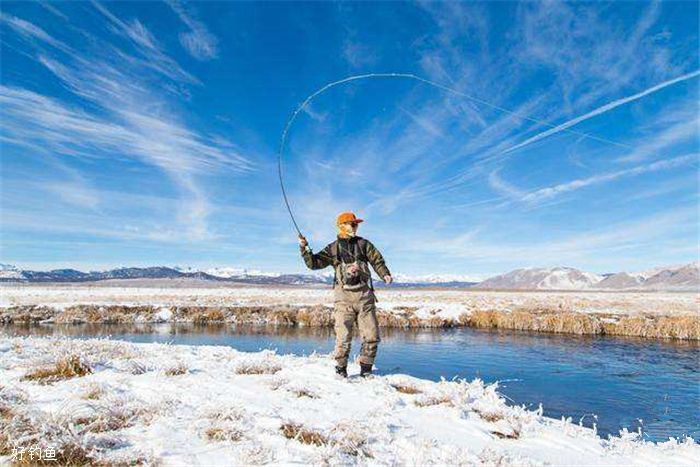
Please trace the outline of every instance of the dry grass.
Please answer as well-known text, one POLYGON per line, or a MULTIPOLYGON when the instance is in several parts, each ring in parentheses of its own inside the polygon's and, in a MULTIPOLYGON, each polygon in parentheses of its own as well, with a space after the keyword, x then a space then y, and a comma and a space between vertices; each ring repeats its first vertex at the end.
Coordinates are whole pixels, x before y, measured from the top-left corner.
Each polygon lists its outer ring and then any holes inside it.
POLYGON ((317 431, 305 427, 299 424, 289 423, 285 423, 279 429, 286 438, 295 440, 305 444, 311 444, 319 446, 327 445, 329 441, 327 437, 317 431))
POLYGON ((56 312, 54 319, 58 323, 92 323, 113 324, 134 323, 137 317, 148 319, 158 312, 158 308, 150 305, 129 306, 125 305, 76 305, 56 312))
POLYGON ((447 395, 425 395, 414 401, 414 404, 419 407, 423 407, 434 406, 442 404, 452 405, 452 398, 447 395))
POLYGON ((48 465, 75 466, 92 465, 95 461, 86 448, 77 442, 77 438, 69 435, 66 440, 66 434, 71 433, 65 426, 41 423, 31 419, 24 414, 18 413, 1 428, 0 435, 0 455, 12 456, 15 448, 22 450, 26 453, 13 459, 11 465, 48 465), (55 455, 54 460, 38 459, 38 453, 31 458, 28 454, 29 450, 38 446, 44 448, 51 447, 55 449, 55 455))
POLYGON ((275 377, 275 378, 268 381, 268 383, 267 383, 271 390, 275 391, 278 390, 289 383, 287 379, 279 377, 275 377))
POLYGON ((216 323, 220 323, 226 321, 226 314, 222 309, 218 308, 199 308, 192 311, 188 314, 188 318, 194 323, 199 324, 216 323))
POLYGON ((99 385, 93 385, 88 388, 86 393, 81 396, 83 399, 91 400, 95 400, 99 399, 104 396, 105 392, 99 385))
POLYGON ((183 363, 182 362, 178 362, 178 363, 170 367, 169 367, 164 371, 165 375, 170 376, 174 376, 188 374, 189 370, 187 366, 183 363))
POLYGON ((679 316, 663 316, 659 317, 651 316, 629 316, 621 317, 618 321, 604 323, 605 333, 610 335, 633 336, 651 338, 665 338, 695 340, 700 340, 700 316, 684 315, 679 316))
POLYGON ((95 415, 88 417, 80 417, 74 421, 75 426, 82 432, 98 433, 102 433, 124 429, 133 426, 135 421, 135 417, 130 416, 126 413, 115 413, 111 414, 105 414, 95 415))
POLYGON ((369 458, 373 458, 372 454, 369 450, 367 446, 370 431, 366 425, 360 424, 354 421, 341 421, 332 428, 331 433, 332 438, 331 442, 333 446, 338 448, 342 452, 354 456, 363 456, 369 458))
POLYGON ((304 397, 312 399, 317 399, 320 397, 319 396, 310 390, 306 388, 293 388, 295 389, 290 389, 290 392, 300 398, 304 397))
POLYGON ((401 393, 408 394, 417 394, 422 393, 422 391, 414 386, 412 385, 399 383, 391 384, 391 386, 397 391, 401 393))
POLYGON ((0 432, 0 456, 4 456, 9 455, 12 453, 12 445, 8 437, 4 432, 0 432))
POLYGON ((53 317, 57 314, 57 310, 49 307, 41 306, 24 305, 22 306, 14 306, 3 309, 0 313, 0 324, 28 324, 37 323, 53 317))
POLYGON ((4 406, 0 406, 0 419, 4 420, 8 420, 12 418, 14 414, 13 410, 9 407, 2 405, 4 406))
POLYGON ((69 355, 58 360, 54 366, 37 369, 25 375, 22 380, 38 381, 43 384, 49 384, 58 381, 77 377, 81 377, 92 373, 92 370, 86 363, 82 362, 78 355, 69 355))
POLYGON ((59 447, 55 447, 55 455, 53 459, 37 458, 30 459, 26 452, 21 459, 17 458, 12 462, 12 465, 52 466, 75 466, 96 465, 95 460, 85 448, 76 443, 66 443, 59 447))
POLYGON ((511 312, 494 310, 486 311, 476 311, 469 315, 460 315, 459 322, 463 325, 478 328, 491 328, 585 335, 615 335, 637 337, 700 340, 700 316, 687 315, 671 316, 623 316, 618 319, 611 319, 610 315, 595 314, 550 310, 529 311, 520 309, 511 312))
POLYGON ((148 366, 141 362, 134 360, 133 360, 128 363, 129 367, 128 369, 130 374, 135 375, 141 375, 147 373, 149 370, 148 366))
POLYGON ((220 442, 224 441, 233 442, 240 441, 243 437, 243 432, 237 429, 229 427, 211 427, 204 431, 204 435, 207 440, 220 442))
MULTIPOLYGON (((572 294, 560 296, 556 294, 524 299, 528 292, 516 293, 502 293, 503 299, 496 300, 489 295, 474 302, 470 300, 473 295, 465 294, 464 305, 469 310, 455 319, 440 317, 436 307, 428 318, 418 318, 416 306, 398 306, 389 311, 378 309, 377 316, 380 326, 390 328, 446 328, 459 326, 587 335, 614 335, 653 338, 700 340, 700 316, 691 312, 685 302, 656 298, 651 304, 634 296, 606 294, 604 298, 572 294), (645 309, 654 310, 662 306, 669 314, 649 316, 642 315, 645 309), (623 311, 616 314, 607 315, 598 312, 606 309, 623 311), (552 304, 546 300, 556 300, 560 302, 552 304), (638 313, 625 315, 628 311, 638 313), (586 313, 593 310, 597 313, 586 313)), ((327 327, 333 327, 333 308, 322 305, 303 306, 281 305, 253 306, 200 306, 182 305, 170 307, 173 312, 173 320, 201 324, 224 323, 327 327)), ((58 323, 133 323, 138 320, 150 321, 161 308, 148 305, 74 305, 63 310, 39 306, 23 305, 0 309, 0 323, 33 323, 52 318, 58 323)))
POLYGON ((518 430, 512 429, 514 430, 494 430, 489 433, 496 435, 498 438, 503 439, 518 439, 520 436, 520 431, 518 430))
POLYGON ((236 368, 235 372, 236 374, 255 375, 270 374, 274 374, 278 372, 282 369, 281 365, 272 362, 262 361, 257 362, 247 362, 239 364, 236 368))
POLYGON ((481 419, 487 422, 493 423, 503 419, 503 415, 497 412, 488 412, 477 409, 473 409, 473 412, 477 414, 481 419))

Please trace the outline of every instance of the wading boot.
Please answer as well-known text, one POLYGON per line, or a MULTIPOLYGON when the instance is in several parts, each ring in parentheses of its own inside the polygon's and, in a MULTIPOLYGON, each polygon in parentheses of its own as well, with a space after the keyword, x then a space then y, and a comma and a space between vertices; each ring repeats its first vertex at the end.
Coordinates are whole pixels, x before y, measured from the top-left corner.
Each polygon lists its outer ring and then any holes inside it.
POLYGON ((347 373, 347 367, 345 366, 335 366, 336 374, 340 376, 340 377, 347 378, 348 374, 347 373))
POLYGON ((362 377, 366 377, 372 374, 372 364, 368 364, 360 363, 360 370, 361 368, 360 375, 362 377))

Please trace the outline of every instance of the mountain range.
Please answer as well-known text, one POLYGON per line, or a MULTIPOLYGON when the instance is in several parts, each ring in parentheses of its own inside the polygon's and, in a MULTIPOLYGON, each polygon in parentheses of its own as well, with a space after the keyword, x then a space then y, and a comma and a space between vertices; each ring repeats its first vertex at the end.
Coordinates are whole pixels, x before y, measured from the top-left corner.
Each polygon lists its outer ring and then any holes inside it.
MULTIPOLYGON (((458 288, 471 287, 481 289, 512 290, 639 290, 700 291, 700 261, 688 264, 662 267, 640 272, 625 272, 602 274, 595 274, 568 267, 518 269, 478 282, 468 276, 440 275, 412 276, 396 274, 394 287, 420 287, 433 286, 458 288)), ((115 279, 192 279, 249 284, 308 285, 333 284, 333 273, 313 274, 282 274, 235 268, 216 268, 204 269, 173 267, 129 267, 100 271, 83 272, 73 269, 59 269, 47 271, 24 270, 12 265, 0 264, 0 282, 85 282, 115 279)), ((374 281, 377 287, 383 286, 382 281, 374 281)))

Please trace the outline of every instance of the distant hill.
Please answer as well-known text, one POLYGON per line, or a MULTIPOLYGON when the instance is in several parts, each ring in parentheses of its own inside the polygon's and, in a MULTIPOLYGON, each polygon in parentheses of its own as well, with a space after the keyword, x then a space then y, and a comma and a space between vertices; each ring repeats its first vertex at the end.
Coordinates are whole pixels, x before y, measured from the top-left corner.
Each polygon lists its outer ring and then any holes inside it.
POLYGON ((603 280, 603 277, 598 275, 584 272, 573 268, 563 267, 557 267, 553 268, 539 268, 519 269, 487 279, 475 286, 479 288, 498 289, 516 289, 539 290, 546 289, 550 290, 554 289, 559 290, 577 290, 586 289, 603 280))
POLYGON ((294 274, 251 275, 243 274, 236 275, 230 274, 224 277, 212 275, 206 272, 190 269, 185 272, 179 268, 163 267, 149 267, 141 268, 135 267, 114 269, 106 271, 99 271, 83 272, 72 269, 59 269, 47 271, 40 271, 22 270, 10 265, 0 265, 0 281, 25 282, 83 282, 116 279, 164 279, 187 278, 203 280, 232 282, 256 284, 290 284, 294 285, 309 284, 320 284, 329 283, 328 279, 322 276, 294 274))
POLYGON ((574 268, 563 267, 519 269, 487 279, 476 285, 477 288, 492 289, 537 290, 619 290, 700 291, 700 263, 696 262, 690 264, 655 268, 653 270, 636 273, 623 272, 611 274, 600 275, 584 272, 574 268))
MULTIPOLYGON (((582 271, 571 267, 535 268, 522 268, 478 282, 469 276, 444 275, 408 276, 397 274, 393 287, 437 287, 512 290, 637 290, 700 291, 700 262, 690 264, 655 268, 651 270, 635 273, 624 272, 600 275, 582 271)), ((47 271, 24 270, 12 265, 0 264, 0 282, 84 282, 119 279, 190 279, 258 285, 330 285, 333 281, 333 273, 325 270, 323 274, 282 274, 235 268, 213 268, 202 270, 191 268, 158 266, 154 267, 127 267, 101 271, 85 272, 73 269, 58 269, 47 271)), ((375 287, 384 287, 383 281, 375 280, 375 287)))

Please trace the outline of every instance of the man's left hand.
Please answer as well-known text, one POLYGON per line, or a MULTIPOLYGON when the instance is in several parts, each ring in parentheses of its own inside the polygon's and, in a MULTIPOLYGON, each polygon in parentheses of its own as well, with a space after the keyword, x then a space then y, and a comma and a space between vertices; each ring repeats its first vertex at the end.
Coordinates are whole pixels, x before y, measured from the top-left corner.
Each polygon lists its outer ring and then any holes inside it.
POLYGON ((392 283, 393 281, 393 279, 391 275, 385 275, 383 279, 384 281, 387 285, 392 283))

